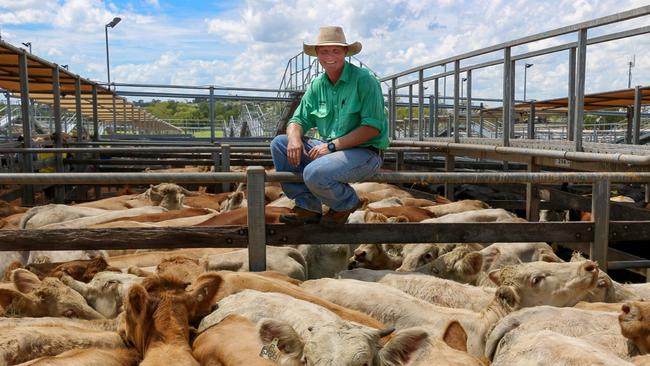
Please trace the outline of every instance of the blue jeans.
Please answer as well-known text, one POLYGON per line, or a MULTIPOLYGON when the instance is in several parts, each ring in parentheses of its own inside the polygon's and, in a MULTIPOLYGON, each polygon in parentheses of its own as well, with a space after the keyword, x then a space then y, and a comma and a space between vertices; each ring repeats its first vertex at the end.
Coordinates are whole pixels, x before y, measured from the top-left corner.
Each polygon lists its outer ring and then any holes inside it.
MULTIPOLYGON (((278 172, 303 172, 304 183, 282 183, 282 189, 289 198, 294 199, 297 206, 310 211, 321 213, 321 203, 336 211, 342 211, 350 209, 356 206, 359 200, 354 190, 348 183, 362 181, 375 174, 382 164, 382 158, 375 152, 365 148, 352 148, 327 154, 314 160, 303 154, 299 165, 294 167, 289 164, 287 156, 287 150, 288 140, 287 135, 277 135, 271 143, 271 151, 274 164, 278 172)), ((303 140, 307 152, 313 147, 325 143, 322 141, 314 139, 303 140)))

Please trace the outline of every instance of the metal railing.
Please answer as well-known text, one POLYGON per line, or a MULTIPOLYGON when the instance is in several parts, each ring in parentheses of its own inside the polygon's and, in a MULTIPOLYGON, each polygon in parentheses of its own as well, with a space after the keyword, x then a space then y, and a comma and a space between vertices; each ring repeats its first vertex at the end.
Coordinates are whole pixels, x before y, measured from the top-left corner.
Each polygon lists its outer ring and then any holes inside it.
MULTIPOLYGON (((29 230, 14 230, 0 231, 0 250, 54 250, 153 247, 152 243, 162 235, 177 237, 182 233, 182 240, 164 246, 173 247, 248 247, 251 271, 266 270, 266 244, 316 244, 377 242, 394 243, 502 242, 543 241, 590 242, 590 258, 598 262, 606 271, 609 240, 649 240, 650 232, 648 222, 609 222, 609 183, 650 183, 650 173, 423 173, 409 172, 379 173, 366 181, 398 183, 454 183, 530 184, 573 183, 592 184, 592 221, 587 223, 482 223, 426 224, 417 223, 397 224, 404 230, 395 230, 395 224, 351 224, 338 226, 314 225, 299 227, 265 224, 264 189, 265 182, 301 182, 301 174, 268 172, 261 167, 249 167, 246 173, 98 173, 0 174, 0 184, 150 184, 164 182, 207 184, 234 182, 247 182, 248 225, 241 227, 189 228, 128 228, 128 241, 121 235, 109 235, 110 232, 121 233, 126 229, 107 229, 29 230)), ((537 196, 528 199, 539 201, 537 196)))
MULTIPOLYGON (((649 5, 608 16, 536 34, 436 61, 385 77, 380 80, 390 83, 389 94, 389 124, 392 138, 395 138, 395 125, 399 89, 417 87, 418 102, 417 107, 419 111, 418 136, 420 140, 424 139, 424 112, 425 104, 424 82, 434 81, 433 101, 429 113, 428 137, 432 137, 437 124, 438 100, 438 80, 453 75, 453 142, 459 142, 460 134, 460 74, 464 72, 467 80, 466 90, 468 105, 471 105, 472 71, 490 66, 503 65, 503 78, 502 137, 504 146, 508 146, 512 135, 514 119, 514 77, 516 61, 565 50, 569 50, 569 81, 568 85, 569 105, 569 141, 574 141, 573 149, 581 152, 583 141, 583 130, 586 52, 586 46, 649 33, 650 27, 642 27, 626 31, 614 33, 588 39, 587 31, 592 28, 620 22, 650 14, 649 5), (571 33, 577 33, 577 41, 522 54, 514 55, 512 51, 514 47, 571 33), (495 52, 503 52, 503 58, 491 61, 476 63, 461 67, 460 63, 472 58, 489 54, 495 52), (453 64, 453 71, 436 72, 432 75, 425 77, 425 72, 437 67, 446 67, 447 64, 453 64)), ((640 122, 635 113, 634 123, 638 126, 640 122)), ((466 109, 467 113, 471 113, 471 109, 466 109)), ((639 91, 637 86, 637 101, 639 91)))

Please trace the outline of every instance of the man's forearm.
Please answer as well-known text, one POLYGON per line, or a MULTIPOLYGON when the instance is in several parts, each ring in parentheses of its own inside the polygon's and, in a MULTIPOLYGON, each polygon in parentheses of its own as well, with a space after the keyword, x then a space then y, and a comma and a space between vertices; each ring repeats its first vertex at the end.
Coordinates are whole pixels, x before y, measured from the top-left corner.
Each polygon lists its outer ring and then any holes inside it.
POLYGON ((366 126, 360 126, 349 133, 332 141, 335 143, 337 150, 342 150, 354 147, 359 145, 379 135, 380 131, 374 127, 366 126))
POLYGON ((287 136, 289 141, 296 140, 301 140, 304 133, 302 126, 296 123, 289 123, 287 127, 287 136))

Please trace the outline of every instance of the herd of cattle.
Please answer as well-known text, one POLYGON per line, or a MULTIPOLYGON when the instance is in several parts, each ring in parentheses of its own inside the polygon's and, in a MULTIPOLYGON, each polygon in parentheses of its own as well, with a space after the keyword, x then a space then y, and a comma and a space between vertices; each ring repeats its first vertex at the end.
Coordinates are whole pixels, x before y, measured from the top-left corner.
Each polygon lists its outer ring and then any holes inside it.
MULTIPOLYGON (((650 302, 650 284, 619 284, 578 253, 566 262, 546 243, 448 244, 295 245, 267 247, 267 272, 248 273, 248 250, 215 248, 162 251, 5 251, 0 257, 0 314, 0 365, 355 365, 650 365, 650 302)), ((246 225, 246 191, 241 185, 235 192, 216 194, 189 191, 175 184, 165 182, 139 194, 124 195, 75 205, 52 204, 28 209, 4 203, 0 206, 0 229, 50 230, 64 228, 163 227, 246 225)), ((351 215, 348 223, 411 222, 488 222, 521 220, 511 213, 475 200, 456 201, 419 199, 393 185, 362 182, 354 185, 365 206, 351 215)), ((276 184, 266 187, 266 222, 274 223, 293 206, 276 184)))

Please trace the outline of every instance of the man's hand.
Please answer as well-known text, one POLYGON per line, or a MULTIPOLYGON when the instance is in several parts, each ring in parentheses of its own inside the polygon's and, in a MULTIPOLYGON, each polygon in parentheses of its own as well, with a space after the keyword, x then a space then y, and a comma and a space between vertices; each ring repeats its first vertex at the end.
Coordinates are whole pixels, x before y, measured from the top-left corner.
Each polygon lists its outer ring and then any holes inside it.
POLYGON ((308 155, 311 160, 314 160, 322 156, 330 153, 329 149, 328 148, 327 143, 323 143, 325 144, 320 144, 316 146, 309 150, 308 155))
POLYGON ((304 145, 301 139, 300 138, 296 139, 289 139, 287 147, 287 153, 288 161, 290 165, 295 167, 299 165, 301 160, 301 156, 303 153, 308 156, 308 152, 305 149, 304 145))

